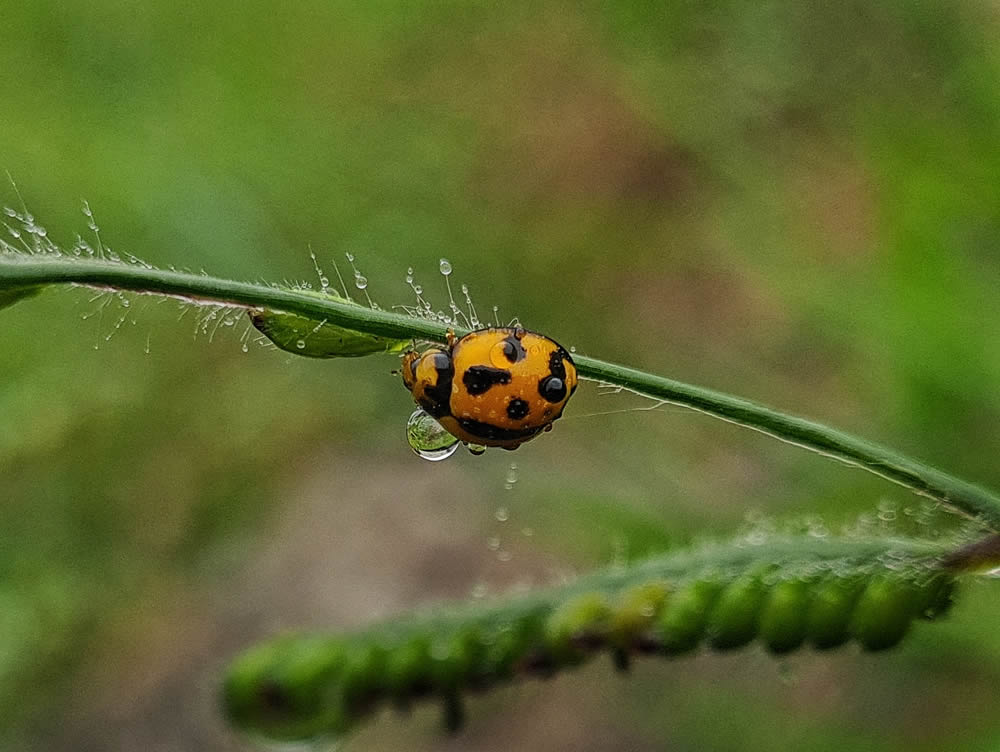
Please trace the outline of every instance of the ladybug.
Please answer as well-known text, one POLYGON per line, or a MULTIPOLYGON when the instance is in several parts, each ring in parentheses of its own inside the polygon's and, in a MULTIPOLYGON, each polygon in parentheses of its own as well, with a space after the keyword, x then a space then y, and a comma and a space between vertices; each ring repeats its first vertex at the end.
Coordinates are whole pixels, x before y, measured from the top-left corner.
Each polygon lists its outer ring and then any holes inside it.
POLYGON ((459 339, 449 331, 447 348, 433 348, 420 353, 410 351, 403 357, 402 380, 417 403, 450 433, 467 444, 500 447, 510 450, 552 428, 552 423, 559 417, 578 384, 576 368, 567 350, 548 337, 519 328, 489 328, 474 331, 459 339))

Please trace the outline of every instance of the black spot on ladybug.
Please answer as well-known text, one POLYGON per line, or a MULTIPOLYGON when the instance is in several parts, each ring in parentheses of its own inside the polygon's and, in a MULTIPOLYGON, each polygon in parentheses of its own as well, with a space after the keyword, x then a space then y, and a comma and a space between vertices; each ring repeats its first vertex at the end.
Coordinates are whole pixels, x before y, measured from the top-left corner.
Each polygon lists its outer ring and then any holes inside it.
POLYGON ((437 352, 432 355, 432 364, 436 372, 437 378, 435 384, 424 389, 424 399, 420 401, 421 406, 433 417, 439 418, 450 414, 450 400, 454 373, 451 358, 447 353, 437 352))
POLYGON ((451 360, 450 356, 443 352, 438 352, 433 354, 433 366, 438 373, 451 369, 451 360))
POLYGON ((549 371, 551 375, 562 380, 566 380, 566 371, 564 361, 568 356, 565 350, 560 347, 551 353, 549 359, 549 371))
POLYGON ((506 410, 508 417, 514 420, 519 420, 525 418, 529 412, 529 405, 527 401, 518 398, 514 398, 509 403, 506 410))
POLYGON ((565 399, 567 395, 567 391, 565 383, 562 378, 555 376, 548 376, 539 381, 539 392, 542 397, 549 402, 556 403, 560 402, 565 399))
POLYGON ((510 335, 501 342, 503 354, 509 362, 514 363, 521 361, 527 356, 524 348, 520 341, 520 338, 514 335, 510 335))
POLYGON ((511 383, 511 373, 507 370, 486 366, 476 365, 467 369, 463 375, 463 382, 470 395, 480 395, 489 390, 493 385, 511 383))
POLYGON ((514 441, 527 439, 537 434, 543 429, 538 427, 519 429, 505 429, 487 423, 460 417, 457 421, 464 431, 473 436, 486 440, 514 441))

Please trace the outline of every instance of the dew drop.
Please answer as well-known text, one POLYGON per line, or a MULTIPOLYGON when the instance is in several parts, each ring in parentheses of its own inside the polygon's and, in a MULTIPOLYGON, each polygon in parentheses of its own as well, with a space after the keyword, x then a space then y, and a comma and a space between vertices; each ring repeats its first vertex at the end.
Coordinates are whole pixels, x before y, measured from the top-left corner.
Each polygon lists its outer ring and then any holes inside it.
POLYGON ((6 216, 13 218, 17 218, 17 212, 13 208, 9 207, 4 207, 3 211, 6 216))
POLYGON ((417 407, 407 420, 406 431, 407 441, 412 450, 420 457, 429 461, 439 461, 449 458, 456 452, 459 445, 459 440, 447 431, 429 414, 424 409, 417 407))
POLYGON ((351 263, 353 263, 355 259, 355 258, 354 254, 347 252, 349 253, 345 253, 345 256, 347 260, 351 263))
POLYGON ((495 517, 498 522, 504 522, 508 521, 509 517, 509 512, 508 508, 504 506, 501 506, 496 509, 495 517))
POLYGON ((486 447, 482 445, 469 443, 466 446, 469 452, 474 455, 479 456, 485 453, 486 447))
POLYGON ((577 349, 576 346, 570 346, 569 351, 572 353, 576 353, 577 349))
POLYGON ((416 285, 413 289, 415 293, 415 294, 420 295, 422 294, 423 290, 422 286, 420 285, 416 285))
POLYGON ((306 344, 305 340, 301 339, 299 339, 296 343, 296 347, 301 350, 305 349, 306 344))
POLYGON ((439 269, 441 274, 447 277, 452 273, 452 266, 450 262, 445 258, 441 258, 439 262, 439 269))
POLYGON ((355 286, 360 290, 365 290, 368 284, 367 278, 359 273, 356 273, 355 278, 355 286))
POLYGON ((495 551, 499 550, 501 543, 499 536, 492 536, 487 539, 487 546, 491 551, 495 551))

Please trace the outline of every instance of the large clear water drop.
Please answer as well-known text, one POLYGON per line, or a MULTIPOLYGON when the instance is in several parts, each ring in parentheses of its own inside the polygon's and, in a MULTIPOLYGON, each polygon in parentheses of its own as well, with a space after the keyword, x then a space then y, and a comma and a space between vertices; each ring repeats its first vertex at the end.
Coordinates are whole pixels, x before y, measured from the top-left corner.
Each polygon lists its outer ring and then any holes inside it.
POLYGON ((440 423, 424 410, 418 407, 409 417, 406 427, 406 433, 408 444, 417 455, 426 460, 435 462, 449 458, 458 450, 459 440, 443 428, 440 423))

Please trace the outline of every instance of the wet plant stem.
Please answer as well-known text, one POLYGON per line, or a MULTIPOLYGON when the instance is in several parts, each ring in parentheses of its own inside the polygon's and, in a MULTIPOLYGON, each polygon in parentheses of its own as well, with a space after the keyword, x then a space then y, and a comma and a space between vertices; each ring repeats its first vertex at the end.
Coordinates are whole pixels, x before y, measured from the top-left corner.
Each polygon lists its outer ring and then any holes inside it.
MULTIPOLYGON (((218 304, 284 311, 379 336, 445 342, 449 327, 442 323, 369 308, 292 289, 220 279, 203 275, 153 269, 144 265, 57 257, 9 255, 0 255, 0 291, 63 284, 173 297, 199 304, 218 304)), ((573 355, 580 375, 673 404, 693 409, 752 429, 867 470, 975 518, 979 518, 995 531, 1000 531, 1000 498, 989 491, 928 466, 885 447, 808 420, 791 416, 748 400, 581 355, 573 355)), ((453 327, 458 336, 466 332, 460 327, 453 327)))

